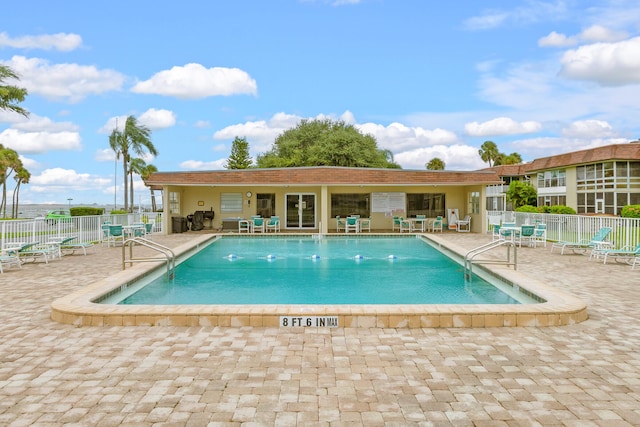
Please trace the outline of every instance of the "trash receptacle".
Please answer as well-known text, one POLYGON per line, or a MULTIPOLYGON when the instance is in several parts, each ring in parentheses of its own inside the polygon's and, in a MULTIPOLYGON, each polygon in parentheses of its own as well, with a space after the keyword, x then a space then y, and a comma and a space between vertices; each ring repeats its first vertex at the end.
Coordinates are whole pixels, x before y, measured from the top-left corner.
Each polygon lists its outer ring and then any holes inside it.
POLYGON ((172 232, 175 233, 182 233, 186 231, 188 231, 187 223, 187 219, 184 217, 172 217, 172 232))

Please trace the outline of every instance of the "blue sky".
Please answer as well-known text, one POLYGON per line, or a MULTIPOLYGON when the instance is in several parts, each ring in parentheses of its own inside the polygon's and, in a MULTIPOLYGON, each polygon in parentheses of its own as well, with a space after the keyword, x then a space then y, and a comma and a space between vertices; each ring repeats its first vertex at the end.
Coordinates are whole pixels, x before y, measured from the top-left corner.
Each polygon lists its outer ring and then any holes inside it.
MULTIPOLYGON (((40 0, 5 4, 0 22, 0 62, 16 71, 30 94, 22 106, 31 112, 29 119, 0 111, 0 143, 17 151, 32 175, 30 184, 21 187, 20 203, 42 203, 113 204, 115 189, 118 205, 122 204, 122 165, 115 163, 107 135, 130 114, 152 130, 152 140, 160 155, 145 160, 163 171, 222 169, 235 136, 246 137, 253 156, 268 151, 276 137, 305 118, 341 119, 376 137, 380 148, 390 149, 403 169, 422 169, 434 156, 443 159, 448 170, 473 170, 485 167, 477 152, 483 141, 493 140, 503 153, 519 152, 525 161, 565 152, 639 139, 640 127, 640 4, 635 0, 502 0, 435 2, 420 0, 309 0, 165 1, 55 2, 40 0)), ((149 203, 149 193, 136 178, 136 202, 149 203)))

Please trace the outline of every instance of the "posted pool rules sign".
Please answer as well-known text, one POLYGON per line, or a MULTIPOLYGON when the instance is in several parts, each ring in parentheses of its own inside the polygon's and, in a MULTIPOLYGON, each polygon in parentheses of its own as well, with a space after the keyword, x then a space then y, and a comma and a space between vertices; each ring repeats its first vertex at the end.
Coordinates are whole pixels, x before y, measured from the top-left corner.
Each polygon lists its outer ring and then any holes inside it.
POLYGON ((338 316, 280 316, 280 327, 326 327, 333 328, 338 327, 338 316))

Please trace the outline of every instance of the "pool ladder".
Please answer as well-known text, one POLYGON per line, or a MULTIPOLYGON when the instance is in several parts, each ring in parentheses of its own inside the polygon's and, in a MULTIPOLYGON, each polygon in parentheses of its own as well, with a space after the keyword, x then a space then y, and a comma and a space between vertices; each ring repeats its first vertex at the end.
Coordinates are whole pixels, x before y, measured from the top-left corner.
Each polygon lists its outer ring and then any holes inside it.
POLYGON ((125 270, 128 262, 130 267, 135 262, 151 262, 166 261, 167 269, 167 275, 168 279, 174 279, 175 263, 175 254, 171 249, 158 243, 142 237, 135 237, 125 240, 125 241, 122 247, 122 269, 125 270), (134 258, 133 253, 133 247, 137 244, 149 248, 163 254, 163 257, 150 257, 134 258), (129 246, 129 259, 126 258, 126 247, 129 246))
POLYGON ((467 281, 471 280, 472 274, 472 267, 474 263, 479 264, 500 264, 509 266, 512 265, 516 271, 517 269, 517 247, 514 241, 507 240, 496 240, 480 246, 471 250, 465 255, 464 262, 464 276, 467 281), (506 259, 502 260, 498 259, 482 259, 474 260, 475 256, 479 255, 483 253, 502 246, 506 246, 507 250, 506 255, 506 259), (511 248, 513 248, 513 260, 511 260, 511 248))

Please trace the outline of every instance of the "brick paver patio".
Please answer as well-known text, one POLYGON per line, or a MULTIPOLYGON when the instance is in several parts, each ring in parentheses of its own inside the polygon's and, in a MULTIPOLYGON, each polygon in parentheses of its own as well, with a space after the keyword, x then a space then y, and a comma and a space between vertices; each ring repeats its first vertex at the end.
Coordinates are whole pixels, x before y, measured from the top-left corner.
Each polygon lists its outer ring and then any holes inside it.
MULTIPOLYGON (((550 254, 550 248, 523 248, 518 252, 519 270, 578 296, 588 302, 590 319, 577 325, 541 328, 415 329, 307 329, 188 327, 74 327, 49 320, 50 302, 120 268, 121 248, 99 248, 95 254, 67 256, 49 263, 26 264, 22 270, 8 269, 0 278, 0 425, 14 426, 217 425, 293 425, 556 426, 627 426, 640 424, 640 270, 631 271, 631 266, 590 261, 587 256, 550 254)), ((444 233, 445 238, 470 249, 490 239, 485 235, 444 233)), ((160 242, 174 247, 191 238, 190 233, 154 237, 160 242)))

